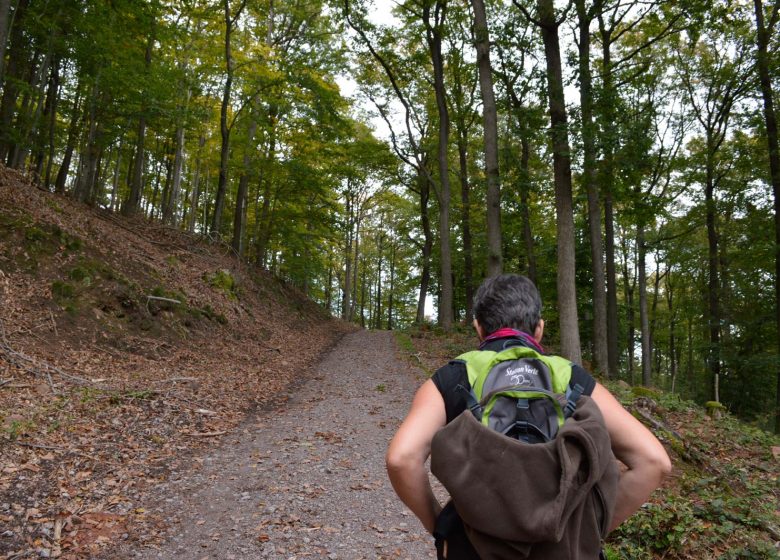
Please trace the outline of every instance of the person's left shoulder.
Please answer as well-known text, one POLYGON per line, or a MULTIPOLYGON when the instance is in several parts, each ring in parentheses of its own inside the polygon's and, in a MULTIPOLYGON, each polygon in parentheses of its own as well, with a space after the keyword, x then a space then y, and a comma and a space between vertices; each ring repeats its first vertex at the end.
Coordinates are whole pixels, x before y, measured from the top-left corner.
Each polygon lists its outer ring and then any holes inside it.
POLYGON ((578 364, 572 363, 571 368, 572 368, 571 375, 570 386, 574 386, 578 384, 583 388, 582 394, 591 396, 596 386, 596 381, 592 374, 588 372, 585 368, 578 364))

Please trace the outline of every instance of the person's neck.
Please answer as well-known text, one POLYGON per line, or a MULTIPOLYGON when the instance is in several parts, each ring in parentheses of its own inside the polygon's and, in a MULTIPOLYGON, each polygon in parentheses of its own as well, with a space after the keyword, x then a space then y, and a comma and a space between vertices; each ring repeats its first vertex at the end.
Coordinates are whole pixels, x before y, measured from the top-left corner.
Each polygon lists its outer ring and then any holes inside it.
POLYGON ((489 343, 494 340, 505 338, 518 338, 524 341, 531 347, 540 352, 544 353, 544 350, 540 343, 534 337, 528 333, 514 328, 503 327, 493 332, 484 338, 480 344, 479 348, 482 349, 489 343))

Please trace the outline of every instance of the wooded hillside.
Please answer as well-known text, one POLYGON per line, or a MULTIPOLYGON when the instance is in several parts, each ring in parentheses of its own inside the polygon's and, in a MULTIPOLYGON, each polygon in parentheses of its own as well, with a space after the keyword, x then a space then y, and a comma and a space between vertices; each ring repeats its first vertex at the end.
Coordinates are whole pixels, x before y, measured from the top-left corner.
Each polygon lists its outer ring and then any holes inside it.
POLYGON ((33 177, 39 188, 65 194, 82 203, 229 243, 242 263, 282 277, 334 314, 367 326, 386 328, 425 321, 426 300, 434 302, 438 322, 446 329, 471 318, 471 295, 483 276, 505 270, 526 273, 541 286, 552 346, 610 378, 659 386, 699 401, 721 402, 743 418, 780 430, 780 172, 775 105, 778 76, 778 3, 579 0, 569 2, 413 0, 390 4, 365 0, 268 2, 134 1, 69 3, 1 0, 0 5, 0 159, 33 177), (347 99, 338 84, 353 83, 356 93, 347 99))
POLYGON ((287 389, 349 328, 330 317, 296 289, 262 271, 251 270, 237 262, 227 245, 206 242, 178 229, 112 215, 108 210, 89 209, 74 200, 38 190, 17 173, 0 166, 0 497, 0 555, 21 552, 27 557, 66 552, 69 558, 93 558, 108 543, 116 544, 125 533, 141 546, 155 543, 162 521, 139 508, 139 501, 174 469, 186 467, 200 451, 237 426, 249 411, 288 399, 287 389))

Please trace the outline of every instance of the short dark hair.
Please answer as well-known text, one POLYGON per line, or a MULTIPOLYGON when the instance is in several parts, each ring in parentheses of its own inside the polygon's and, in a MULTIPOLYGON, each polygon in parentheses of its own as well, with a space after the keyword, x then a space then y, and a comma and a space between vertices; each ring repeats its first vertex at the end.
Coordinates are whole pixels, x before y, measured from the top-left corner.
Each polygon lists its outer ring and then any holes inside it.
POLYGON ((504 327, 515 328, 533 335, 541 317, 542 302, 538 290, 532 281, 525 276, 514 274, 503 274, 486 279, 476 292, 474 299, 474 312, 476 319, 486 334, 490 334, 504 327))

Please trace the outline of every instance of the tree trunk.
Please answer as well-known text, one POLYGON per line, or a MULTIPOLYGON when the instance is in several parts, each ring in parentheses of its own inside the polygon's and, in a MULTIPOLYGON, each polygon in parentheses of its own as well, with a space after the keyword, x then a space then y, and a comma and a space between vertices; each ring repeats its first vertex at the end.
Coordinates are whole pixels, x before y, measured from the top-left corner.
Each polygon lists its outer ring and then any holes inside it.
POLYGON ((439 194, 439 230, 440 252, 440 277, 441 297, 438 303, 439 323, 446 330, 452 329, 453 320, 453 287, 450 240, 450 227, 449 220, 451 191, 449 178, 448 149, 450 123, 444 84, 444 69, 441 46, 443 29, 446 12, 446 0, 435 0, 435 10, 434 25, 430 24, 430 6, 426 3, 423 10, 427 39, 434 71, 434 87, 439 119, 438 142, 438 151, 437 155, 440 187, 439 194))
MULTIPOLYGON (((382 307, 381 303, 382 295, 382 278, 383 256, 383 245, 384 237, 381 231, 379 234, 377 251, 378 251, 377 279, 376 292, 376 307, 374 315, 374 321, 372 321, 373 326, 376 330, 381 328, 381 317, 382 307)), ((381 228, 384 224, 380 224, 381 228)))
POLYGON ((527 137, 521 136, 521 174, 520 197, 521 205, 520 209, 526 257, 526 272, 530 280, 537 285, 537 274, 535 252, 535 245, 531 226, 530 211, 530 195, 531 187, 529 163, 530 155, 530 143, 527 137))
MULTIPOLYGON (((19 91, 18 81, 21 81, 20 75, 26 65, 27 54, 26 49, 28 41, 24 33, 26 13, 29 6, 29 0, 20 0, 14 12, 12 26, 7 20, 4 30, 11 35, 3 42, 3 46, 10 44, 8 59, 8 63, 3 74, 3 94, 0 103, 0 161, 5 161, 13 143, 13 137, 9 135, 13 130, 12 125, 14 113, 16 108, 19 91)), ((5 61, 4 57, 0 61, 5 61)))
POLYGON ((49 87, 49 92, 47 101, 48 131, 48 143, 47 147, 48 151, 47 156, 43 183, 45 190, 50 190, 51 184, 51 172, 54 160, 56 139, 57 117, 57 111, 59 103, 60 85, 60 58, 56 56, 52 69, 49 87))
POLYGON ((350 308, 350 297, 352 285, 352 252, 354 229, 354 201, 348 185, 348 190, 345 203, 347 220, 347 227, 344 253, 345 257, 344 283, 342 297, 342 307, 341 318, 347 322, 351 313, 350 308))
POLYGON ((5 65, 4 67, 6 46, 8 41, 8 32, 10 28, 10 0, 0 0, 0 85, 3 85, 5 65))
POLYGON ((676 327, 676 310, 674 307, 672 277, 671 269, 667 274, 665 294, 667 305, 670 317, 669 326, 669 354, 670 358, 669 369, 671 380, 672 393, 674 393, 676 388, 677 371, 678 363, 676 335, 675 331, 676 327))
POLYGON ((420 285, 416 316, 416 323, 419 325, 423 324, 425 317, 425 306, 430 279, 431 253, 432 255, 433 238, 428 211, 428 206, 430 194, 430 184, 422 168, 417 168, 417 175, 420 197, 420 210, 421 224, 423 231, 424 239, 421 250, 421 268, 420 285))
POLYGON ((471 0, 474 16, 474 33, 480 89, 483 105, 485 164, 487 183, 486 201, 487 205, 487 276, 494 276, 502 273, 502 244, 500 202, 500 177, 499 170, 497 112, 491 68, 489 33, 484 0, 471 0))
MULTIPOLYGON (((167 224, 175 224, 179 195, 181 187, 181 180, 183 161, 184 142, 185 130, 184 126, 181 122, 177 127, 175 138, 175 150, 173 168, 173 172, 170 191, 165 200, 165 206, 163 210, 163 222, 167 224)), ((187 96, 187 102, 189 99, 190 93, 188 89, 187 96)))
POLYGON ((73 153, 77 140, 77 136, 79 128, 79 122, 82 118, 80 105, 81 89, 81 82, 77 86, 73 105, 71 121, 69 126, 67 142, 62 162, 55 180, 55 192, 59 194, 64 194, 67 177, 69 173, 73 153))
POLYGON ((197 155, 196 156, 196 163, 191 191, 190 206, 190 213, 188 219, 188 224, 187 228, 189 232, 194 232, 196 221, 198 205, 200 197, 200 178, 202 151, 205 144, 205 137, 203 133, 201 133, 199 138, 197 155))
POLYGON ((278 116, 278 110, 275 105, 271 105, 268 110, 269 128, 269 144, 267 156, 264 160, 268 170, 263 176, 264 187, 263 192, 263 204, 260 218, 258 222, 260 226, 256 236, 257 251, 257 261, 260 266, 265 266, 267 248, 271 233, 271 215, 270 217, 273 179, 274 175, 273 168, 275 164, 276 146, 276 124, 278 116))
POLYGON ((114 173, 112 180, 112 186, 109 209, 113 212, 116 210, 117 199, 121 160, 124 137, 123 134, 120 138, 117 150, 114 173))
POLYGON ((97 152, 98 152, 97 141, 99 134, 97 118, 98 78, 96 76, 89 102, 88 132, 85 144, 85 148, 82 160, 82 164, 76 182, 76 187, 73 194, 74 198, 80 202, 85 203, 89 200, 90 196, 94 187, 94 181, 96 176, 97 152))
POLYGON ((557 227, 557 283, 561 349, 561 354, 576 363, 581 362, 575 277, 575 245, 571 172, 567 117, 565 104, 558 30, 553 0, 538 0, 537 7, 545 49, 553 157, 557 227))
POLYGON ((396 252, 396 245, 394 241, 391 247, 390 272, 390 282, 388 298, 388 305, 387 328, 389 330, 393 330, 394 326, 393 322, 394 302, 395 276, 396 252))
MULTIPOLYGON (((147 108, 144 101, 140 109, 137 133, 136 146, 132 179, 128 198, 122 208, 122 214, 129 215, 136 213, 139 209, 144 185, 145 153, 146 115, 147 108)), ((152 54, 152 50, 154 42, 154 33, 151 33, 148 39, 145 55, 145 68, 148 73, 151 66, 152 54)))
POLYGON ((716 207, 714 197, 714 162, 713 157, 715 152, 708 141, 706 169, 705 199, 706 211, 706 221, 708 245, 708 314, 709 336, 708 364, 713 383, 712 390, 712 400, 719 403, 720 365, 720 313, 718 267, 718 237, 716 229, 716 207))
MULTIPOLYGON (((766 125, 769 154, 770 174, 774 201, 775 243, 775 301, 777 342, 777 351, 780 355, 780 149, 778 141, 778 129, 774 106, 773 92, 769 66, 768 46, 770 37, 765 25, 762 0, 754 0, 757 28, 757 63, 763 103, 764 115, 766 125)), ((780 434, 780 367, 776 371, 777 383, 775 421, 775 432, 780 434)))
MULTIPOLYGON (((608 375, 615 378, 619 373, 620 356, 619 343, 619 321, 618 317, 614 218, 612 190, 614 174, 614 141, 611 131, 605 130, 601 144, 602 154, 602 162, 599 182, 604 199, 604 243, 606 260, 606 314, 608 375)), ((611 57, 611 33, 605 28, 603 18, 599 17, 602 51, 601 75, 603 94, 602 112, 605 123, 614 123, 616 119, 614 114, 615 105, 612 101, 614 93, 611 57)))
POLYGON ((649 321, 647 297, 646 256, 646 249, 644 237, 645 233, 643 223, 637 226, 637 247, 638 275, 637 279, 639 286, 639 304, 642 354, 641 359, 642 384, 647 387, 651 386, 652 382, 651 375, 651 360, 650 337, 649 321))
POLYGON ((244 241, 246 225, 247 203, 247 196, 249 180, 251 169, 251 154, 255 152, 254 145, 254 138, 257 126, 256 120, 251 118, 249 127, 247 133, 247 144, 244 151, 242 171, 237 192, 234 219, 232 246, 239 258, 243 257, 244 247, 244 241))
POLYGON ((588 222, 593 282, 593 340, 595 371, 609 376, 607 341, 607 317, 605 284, 601 228, 601 212, 596 172, 596 155, 595 128, 593 120, 593 97, 590 64, 590 25, 593 17, 588 13, 584 0, 576 0, 579 25, 579 70, 582 128, 583 156, 583 169, 582 178, 587 192, 588 206, 588 222))
POLYGON ((465 320, 467 324, 471 324, 473 317, 473 307, 474 285, 472 236, 470 224, 470 190, 467 155, 467 132, 465 124, 462 118, 458 118, 456 122, 461 190, 461 223, 464 258, 464 268, 463 279, 465 298, 465 320))
POLYGON ((219 236, 228 180, 230 130, 227 117, 233 80, 234 64, 231 41, 233 28, 244 6, 243 2, 236 11, 235 15, 231 17, 230 0, 223 0, 225 28, 224 53, 225 53, 226 75, 222 99, 220 117, 221 148, 220 153, 220 169, 213 216, 210 231, 212 235, 219 236))
MULTIPOLYGON (((631 384, 634 384, 634 358, 635 326, 634 321, 635 317, 634 304, 634 289, 636 285, 637 277, 636 273, 631 279, 629 273, 629 259, 627 241, 624 236, 621 240, 622 245, 623 271, 624 291, 626 299, 627 339, 628 361, 628 376, 631 384)), ((637 272, 635 267, 634 272, 637 272)))

